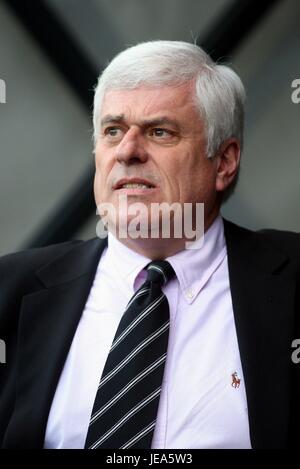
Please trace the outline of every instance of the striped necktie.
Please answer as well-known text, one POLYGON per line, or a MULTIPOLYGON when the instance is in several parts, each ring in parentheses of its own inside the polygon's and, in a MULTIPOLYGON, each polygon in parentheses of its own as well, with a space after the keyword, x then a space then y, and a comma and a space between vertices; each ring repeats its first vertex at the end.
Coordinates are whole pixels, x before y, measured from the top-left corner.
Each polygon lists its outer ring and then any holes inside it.
POLYGON ((88 449, 150 448, 156 420, 168 344, 169 326, 169 308, 168 301, 161 288, 175 273, 168 261, 154 261, 147 265, 147 279, 130 300, 122 317, 110 349, 96 395, 85 445, 88 449))

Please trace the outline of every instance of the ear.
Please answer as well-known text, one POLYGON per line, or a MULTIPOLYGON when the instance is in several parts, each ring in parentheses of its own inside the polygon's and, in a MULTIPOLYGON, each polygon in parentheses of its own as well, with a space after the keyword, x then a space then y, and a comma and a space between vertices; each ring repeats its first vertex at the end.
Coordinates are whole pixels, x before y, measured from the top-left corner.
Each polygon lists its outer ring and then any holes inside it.
POLYGON ((216 191, 219 192, 223 191, 232 183, 236 176, 238 171, 240 160, 241 151, 240 144, 238 140, 234 138, 230 138, 224 142, 220 147, 215 157, 217 161, 216 187, 216 191))

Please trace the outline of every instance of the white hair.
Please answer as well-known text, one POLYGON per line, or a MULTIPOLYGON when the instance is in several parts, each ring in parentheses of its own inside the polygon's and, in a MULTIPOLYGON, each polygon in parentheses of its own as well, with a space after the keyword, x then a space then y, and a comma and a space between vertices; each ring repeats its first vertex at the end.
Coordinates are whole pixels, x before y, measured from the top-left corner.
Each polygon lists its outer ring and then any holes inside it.
POLYGON ((100 128, 101 107, 104 95, 109 90, 134 89, 142 85, 153 87, 167 85, 182 84, 191 80, 195 81, 195 101, 205 125, 207 145, 207 157, 213 157, 221 144, 227 139, 233 137, 238 139, 242 148, 243 140, 244 112, 245 92, 243 84, 237 74, 228 66, 216 64, 202 48, 193 44, 179 41, 150 41, 133 46, 119 53, 109 64, 100 76, 95 90, 93 123, 94 127, 94 141, 96 143, 100 128))

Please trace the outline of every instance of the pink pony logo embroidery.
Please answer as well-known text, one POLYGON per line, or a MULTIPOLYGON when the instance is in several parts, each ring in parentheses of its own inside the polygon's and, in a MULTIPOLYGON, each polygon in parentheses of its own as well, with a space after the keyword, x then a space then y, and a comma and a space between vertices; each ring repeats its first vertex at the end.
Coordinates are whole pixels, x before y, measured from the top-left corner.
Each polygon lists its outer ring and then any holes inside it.
POLYGON ((239 379, 238 376, 237 372, 233 372, 235 373, 231 374, 232 380, 231 386, 235 388, 239 388, 241 380, 240 381, 240 377, 239 379))

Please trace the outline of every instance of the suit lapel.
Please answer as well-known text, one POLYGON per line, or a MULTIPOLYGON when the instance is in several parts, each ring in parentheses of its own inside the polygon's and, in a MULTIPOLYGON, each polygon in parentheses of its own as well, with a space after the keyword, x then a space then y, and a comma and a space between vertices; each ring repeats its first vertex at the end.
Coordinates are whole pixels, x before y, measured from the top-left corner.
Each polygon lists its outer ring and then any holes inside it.
POLYGON ((60 375, 93 282, 98 263, 107 241, 97 239, 81 243, 36 273, 46 288, 32 294, 25 296, 22 305, 19 335, 19 360, 17 374, 18 378, 16 408, 9 426, 4 444, 5 448, 10 446, 10 436, 14 447, 35 448, 43 446, 45 431, 51 404, 60 375))
POLYGON ((288 257, 265 239, 265 235, 246 230, 224 220, 225 235, 227 245, 229 274, 232 300, 247 397, 251 442, 253 448, 277 448, 286 447, 288 439, 289 411, 290 398, 291 342, 293 323, 294 299, 295 283, 290 274, 288 257))

